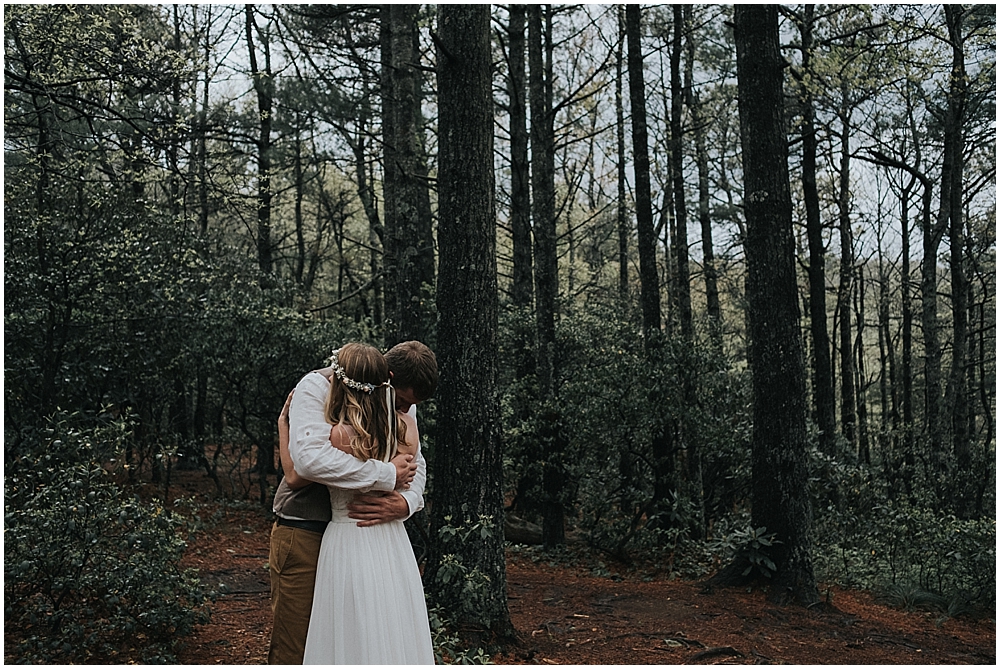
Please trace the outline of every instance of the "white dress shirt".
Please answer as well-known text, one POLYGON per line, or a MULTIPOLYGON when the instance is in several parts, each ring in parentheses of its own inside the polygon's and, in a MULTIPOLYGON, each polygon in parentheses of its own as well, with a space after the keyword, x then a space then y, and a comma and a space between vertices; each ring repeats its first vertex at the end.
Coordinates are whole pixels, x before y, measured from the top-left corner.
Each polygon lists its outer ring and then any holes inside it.
MULTIPOLYGON (((331 383, 320 372, 309 372, 296 386, 289 412, 290 430, 289 451, 295 470, 302 478, 334 487, 362 491, 392 491, 395 486, 395 465, 373 459, 362 461, 332 446, 330 442, 331 426, 325 418, 325 404, 331 383)), ((426 463, 418 446, 416 458, 417 470, 408 490, 400 491, 408 505, 411 515, 424 507, 423 492, 426 482, 426 463)), ((410 408, 410 415, 416 418, 415 405, 410 408)))

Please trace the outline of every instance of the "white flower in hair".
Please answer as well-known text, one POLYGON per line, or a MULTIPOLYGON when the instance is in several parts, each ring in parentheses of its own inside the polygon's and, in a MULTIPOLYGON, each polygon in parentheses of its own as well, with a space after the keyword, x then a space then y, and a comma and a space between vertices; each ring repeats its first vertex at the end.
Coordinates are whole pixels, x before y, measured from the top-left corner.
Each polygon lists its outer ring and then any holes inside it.
POLYGON ((379 386, 369 383, 361 383, 347 376, 343 368, 339 365, 338 360, 339 348, 332 351, 331 359, 331 363, 335 376, 342 381, 350 388, 370 394, 379 386))

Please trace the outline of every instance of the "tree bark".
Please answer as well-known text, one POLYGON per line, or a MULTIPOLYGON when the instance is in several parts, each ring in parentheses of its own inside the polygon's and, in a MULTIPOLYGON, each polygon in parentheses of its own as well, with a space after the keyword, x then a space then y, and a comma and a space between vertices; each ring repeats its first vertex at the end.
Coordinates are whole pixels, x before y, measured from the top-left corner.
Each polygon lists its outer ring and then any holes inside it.
POLYGON ((618 261, 619 265, 618 286, 619 300, 623 307, 631 307, 630 300, 628 262, 629 232, 627 219, 626 168, 623 97, 623 67, 624 61, 625 27, 624 7, 620 5, 615 8, 618 26, 618 41, 616 53, 615 93, 617 174, 617 197, 616 218, 618 238, 618 261))
MULTIPOLYGON (((819 431, 819 444, 822 452, 833 454, 836 432, 834 389, 827 321, 825 251, 816 173, 817 145, 813 96, 807 85, 800 88, 800 102, 802 117, 802 179, 809 253, 808 265, 810 332, 812 341, 813 391, 815 418, 819 431)), ((806 3, 804 20, 801 26, 802 69, 805 74, 810 73, 813 42, 812 37, 814 6, 806 3)))
POLYGON ((537 340, 536 350, 539 403, 548 405, 541 412, 539 436, 543 461, 542 484, 543 489, 542 510, 543 542, 548 548, 565 543, 565 513, 562 500, 565 477, 562 453, 564 431, 559 428, 561 417, 553 402, 555 358, 555 316, 558 287, 554 167, 555 148, 552 85, 551 7, 547 6, 543 23, 541 5, 531 5, 528 10, 528 37, 530 89, 532 172, 532 204, 535 259, 535 285, 537 340))
POLYGON ((432 601, 443 606, 477 642, 505 641, 513 635, 507 603, 503 525, 502 455, 497 352, 498 312, 493 150, 493 118, 490 16, 489 5, 441 5, 438 10, 437 63, 439 122, 439 212, 440 267, 438 278, 440 389, 438 395, 439 417, 435 453, 435 492, 431 507, 432 551, 424 577, 432 601), (467 584, 465 578, 449 581, 440 578, 442 559, 451 554, 474 580, 467 584), (444 527, 467 527, 481 522, 488 532, 471 540, 448 539, 444 527), (474 585, 473 598, 463 588, 474 585))
POLYGON ((260 284, 265 288, 273 285, 273 252, 271 236, 271 205, 273 194, 271 187, 271 132, 273 120, 273 75, 270 69, 270 53, 268 40, 264 40, 262 45, 264 50, 264 70, 259 69, 254 37, 254 32, 258 31, 254 18, 255 6, 248 3, 245 7, 245 29, 253 86, 256 94, 258 106, 258 137, 256 142, 258 175, 257 210, 257 240, 258 266, 261 273, 260 284))
POLYGON ((422 100, 420 74, 416 66, 419 59, 417 28, 418 5, 389 4, 380 9, 380 39, 382 54, 382 86, 384 169, 383 191, 385 232, 383 242, 384 247, 386 344, 391 346, 401 341, 426 339, 431 323, 422 287, 434 285, 434 247, 421 110, 422 100))
POLYGON ((635 173, 635 198, 640 268, 640 283, 644 333, 648 341, 661 331, 661 318, 659 280, 656 262, 656 240, 654 230, 651 198, 650 171, 642 53, 641 48, 641 10, 638 5, 628 4, 625 9, 628 59, 629 88, 632 119, 633 160, 635 173))
POLYGON ((747 232, 745 246, 747 266, 746 289, 753 399, 752 474, 752 521, 754 528, 765 528, 780 540, 770 551, 776 569, 772 579, 772 599, 785 600, 790 596, 809 606, 819 600, 811 559, 811 511, 807 487, 805 379, 799 321, 792 227, 792 211, 787 162, 787 140, 782 109, 782 74, 784 62, 780 51, 776 5, 735 5, 735 29, 740 122, 743 154, 747 232))
MULTIPOLYGON (((965 244, 963 206, 964 137, 963 130, 967 90, 962 29, 964 8, 960 5, 945 4, 944 8, 952 54, 952 64, 945 129, 945 151, 953 157, 949 183, 945 184, 942 174, 942 210, 946 199, 944 192, 948 190, 947 199, 949 226, 953 335, 952 365, 947 392, 947 405, 950 409, 953 449, 957 465, 963 474, 968 472, 971 461, 968 421, 967 363, 968 339, 968 283, 964 266, 964 248, 965 244)), ((959 490, 959 515, 966 515, 965 503, 961 499, 965 491, 959 490)))
POLYGON ((684 16, 684 6, 676 3, 673 7, 673 31, 670 58, 671 103, 670 112, 670 173, 673 196, 676 235, 673 247, 675 258, 674 292, 677 302, 681 334, 685 341, 693 342, 693 319, 690 289, 690 278, 686 199, 683 169, 684 146, 683 141, 683 109, 684 91, 681 75, 681 57, 683 50, 684 16))
POLYGON ((524 5, 510 5, 508 95, 510 108, 511 176, 511 218, 513 253, 513 270, 512 303, 519 307, 530 307, 533 299, 533 272, 531 222, 530 177, 528 157, 529 139, 527 128, 525 50, 525 23, 526 9, 524 5))
POLYGON ((842 433, 851 452, 857 454, 857 427, 855 369, 853 350, 852 304, 853 298, 854 256, 850 212, 850 114, 847 104, 847 89, 842 91, 842 106, 839 114, 842 128, 839 176, 838 217, 841 256, 838 289, 838 299, 841 371, 841 425, 842 433))

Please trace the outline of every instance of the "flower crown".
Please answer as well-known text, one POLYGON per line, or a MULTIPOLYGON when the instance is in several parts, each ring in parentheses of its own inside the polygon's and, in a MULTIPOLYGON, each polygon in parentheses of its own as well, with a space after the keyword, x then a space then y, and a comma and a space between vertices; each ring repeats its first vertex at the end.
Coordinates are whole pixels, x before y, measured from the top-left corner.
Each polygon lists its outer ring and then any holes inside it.
POLYGON ((370 394, 377 388, 392 384, 388 380, 381 384, 364 383, 356 381, 348 376, 343 368, 339 365, 338 360, 339 349, 332 350, 331 363, 335 376, 342 381, 350 388, 370 394))

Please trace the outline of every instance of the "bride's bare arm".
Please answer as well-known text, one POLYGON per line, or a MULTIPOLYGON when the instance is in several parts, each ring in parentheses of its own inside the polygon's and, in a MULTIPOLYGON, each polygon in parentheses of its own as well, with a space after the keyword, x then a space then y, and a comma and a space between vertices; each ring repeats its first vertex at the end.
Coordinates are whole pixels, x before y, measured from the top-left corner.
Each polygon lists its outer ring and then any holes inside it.
POLYGON ((279 451, 280 460, 285 480, 290 488, 298 489, 306 486, 311 482, 299 476, 295 470, 289 451, 289 410, 293 393, 289 393, 278 419, 279 451))

